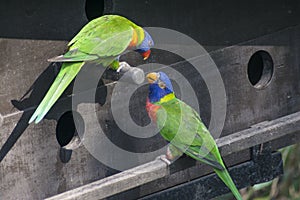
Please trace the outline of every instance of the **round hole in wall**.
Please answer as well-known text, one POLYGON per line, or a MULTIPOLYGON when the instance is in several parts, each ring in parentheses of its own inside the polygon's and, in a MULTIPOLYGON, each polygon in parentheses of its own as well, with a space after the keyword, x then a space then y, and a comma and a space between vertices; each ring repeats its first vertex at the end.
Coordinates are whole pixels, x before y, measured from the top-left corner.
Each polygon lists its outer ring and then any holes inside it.
POLYGON ((62 148, 70 150, 73 150, 79 147, 81 143, 81 138, 83 138, 84 128, 84 123, 83 119, 79 113, 74 111, 67 111, 60 117, 57 123, 56 130, 56 137, 59 144, 62 148), (76 127, 75 125, 76 122, 76 127))
POLYGON ((93 20, 94 19, 103 15, 104 9, 104 1, 106 0, 86 0, 85 9, 86 15, 89 21, 93 20))
POLYGON ((261 50, 253 54, 250 59, 248 63, 248 68, 247 70, 248 78, 250 82, 255 88, 260 89, 261 89, 267 86, 271 80, 273 73, 274 69, 273 60, 271 56, 268 52, 261 50))

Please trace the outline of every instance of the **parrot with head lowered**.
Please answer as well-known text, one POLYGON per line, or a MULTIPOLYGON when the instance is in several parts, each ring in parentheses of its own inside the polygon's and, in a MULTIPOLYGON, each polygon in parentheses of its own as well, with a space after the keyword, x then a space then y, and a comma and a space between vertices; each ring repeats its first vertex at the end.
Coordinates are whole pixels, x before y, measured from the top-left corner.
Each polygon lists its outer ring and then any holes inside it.
POLYGON ((154 43, 150 35, 142 28, 124 17, 116 15, 105 15, 91 21, 82 28, 79 32, 68 44, 68 50, 65 54, 49 59, 50 62, 63 62, 61 69, 47 93, 30 119, 29 123, 33 122, 37 123, 41 121, 51 108, 67 87, 72 81, 86 62, 93 62, 102 66, 111 68, 114 70, 119 71, 122 66, 119 62, 119 57, 128 50, 134 50, 140 53, 145 60, 149 57, 151 52, 150 48, 154 45, 154 43))
POLYGON ((175 158, 180 156, 184 153, 192 158, 212 166, 214 170, 220 178, 229 188, 237 200, 243 200, 239 192, 229 174, 223 162, 217 146, 213 138, 204 124, 196 111, 184 102, 175 97, 172 85, 170 80, 166 74, 162 72, 153 72, 146 75, 149 85, 149 92, 146 104, 146 109, 150 117, 157 125, 163 138, 169 142, 169 145, 167 150, 166 157, 160 157, 170 165, 170 160, 174 160, 175 158))

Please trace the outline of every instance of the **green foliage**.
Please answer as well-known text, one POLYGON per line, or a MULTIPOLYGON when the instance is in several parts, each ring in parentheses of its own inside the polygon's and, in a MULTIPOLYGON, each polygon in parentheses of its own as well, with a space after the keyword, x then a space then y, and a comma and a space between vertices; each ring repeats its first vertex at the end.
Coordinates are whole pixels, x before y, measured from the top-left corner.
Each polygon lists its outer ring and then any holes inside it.
POLYGON ((300 144, 296 144, 298 145, 289 146, 280 150, 282 154, 284 165, 284 175, 273 180, 269 182, 256 185, 243 190, 243 199, 248 200, 300 200, 300 144))

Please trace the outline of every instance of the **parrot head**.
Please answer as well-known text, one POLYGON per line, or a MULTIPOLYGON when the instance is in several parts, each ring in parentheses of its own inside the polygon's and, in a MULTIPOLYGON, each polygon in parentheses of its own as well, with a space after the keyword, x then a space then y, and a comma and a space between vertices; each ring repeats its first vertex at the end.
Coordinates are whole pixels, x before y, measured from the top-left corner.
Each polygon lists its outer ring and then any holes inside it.
POLYGON ((154 42, 152 38, 148 32, 144 30, 145 35, 144 39, 140 45, 138 46, 136 51, 140 53, 143 57, 144 60, 148 59, 151 53, 150 47, 151 48, 154 44, 154 42))
POLYGON ((150 102, 152 103, 162 101, 160 100, 166 97, 166 96, 170 94, 174 94, 172 84, 168 76, 163 72, 153 72, 146 75, 147 79, 150 85, 149 86, 149 93, 148 97, 150 102))

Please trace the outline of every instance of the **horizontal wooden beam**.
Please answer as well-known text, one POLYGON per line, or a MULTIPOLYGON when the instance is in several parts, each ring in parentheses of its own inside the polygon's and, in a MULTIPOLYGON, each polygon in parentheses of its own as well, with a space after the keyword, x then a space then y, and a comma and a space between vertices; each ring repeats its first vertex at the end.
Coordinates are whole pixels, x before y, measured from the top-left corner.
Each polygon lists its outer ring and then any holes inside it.
POLYGON ((216 141, 219 148, 223 157, 224 156, 246 149, 247 149, 256 145, 265 143, 282 137, 288 134, 294 133, 300 130, 300 112, 298 112, 273 120, 269 121, 265 121, 261 123, 253 125, 251 128, 240 131, 218 139, 216 141))
POLYGON ((49 198, 46 200, 64 200, 98 199, 102 199, 138 186, 155 180, 164 177, 168 174, 168 168, 166 163, 159 159, 153 161, 125 171, 91 183, 85 185, 63 193, 57 195, 49 198))
MULTIPOLYGON (((159 159, 153 161, 122 172, 77 188, 65 192, 49 198, 48 200, 64 200, 87 199, 102 199, 119 193, 147 183, 166 176, 169 174, 169 170, 168 165, 163 161, 159 159)), ((300 112, 299 112, 273 120, 257 124, 245 130, 220 138, 216 140, 223 157, 224 156, 246 149, 256 145, 260 144, 282 137, 286 135, 300 130, 300 112)))

